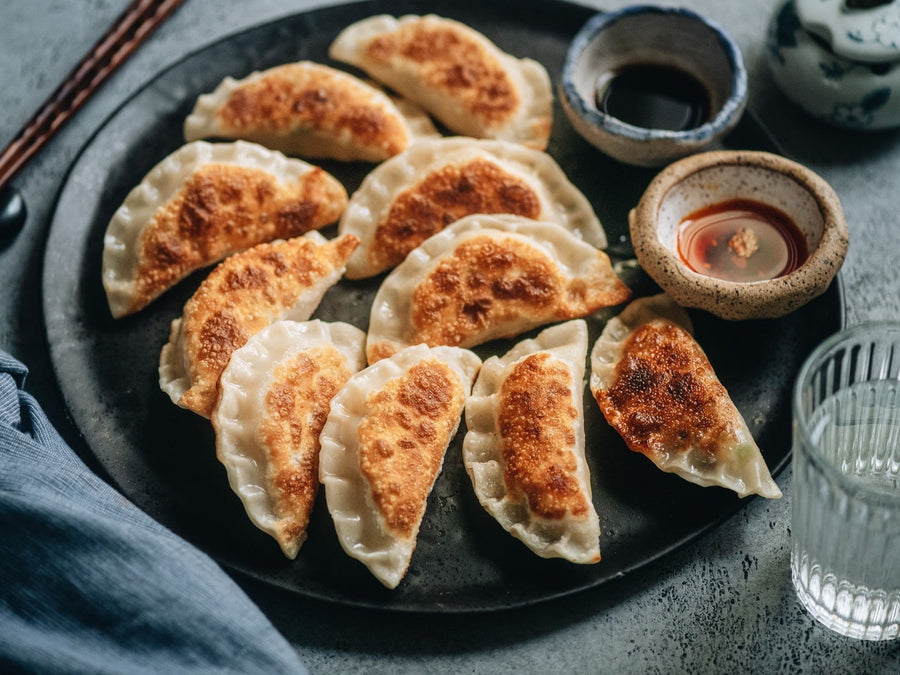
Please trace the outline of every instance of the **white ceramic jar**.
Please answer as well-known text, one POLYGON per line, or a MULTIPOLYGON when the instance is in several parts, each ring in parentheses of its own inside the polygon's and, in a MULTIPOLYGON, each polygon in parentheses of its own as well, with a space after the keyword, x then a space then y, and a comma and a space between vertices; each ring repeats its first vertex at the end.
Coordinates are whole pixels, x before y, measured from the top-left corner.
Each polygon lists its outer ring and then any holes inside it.
POLYGON ((856 129, 880 129, 900 125, 900 1, 856 0, 856 4, 868 7, 854 8, 853 0, 786 0, 776 8, 768 27, 766 55, 773 77, 786 96, 814 117, 837 126, 856 129))

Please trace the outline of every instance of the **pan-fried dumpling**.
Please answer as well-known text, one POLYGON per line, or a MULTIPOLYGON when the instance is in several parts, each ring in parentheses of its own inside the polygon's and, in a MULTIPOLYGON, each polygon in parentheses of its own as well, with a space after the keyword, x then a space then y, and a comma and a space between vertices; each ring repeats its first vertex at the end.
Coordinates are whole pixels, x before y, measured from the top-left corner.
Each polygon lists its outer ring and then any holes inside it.
POLYGON ((504 528, 542 558, 560 557, 575 563, 588 564, 600 562, 599 519, 592 501, 589 468, 586 461, 583 410, 584 373, 588 342, 586 321, 578 319, 545 329, 535 339, 522 341, 502 357, 493 356, 484 362, 466 405, 467 432, 463 444, 463 460, 480 503, 504 528))
POLYGON ((232 256, 216 266, 185 305, 182 316, 172 321, 169 340, 161 351, 159 368, 160 386, 177 405, 209 418, 216 400, 218 379, 234 350, 244 345, 249 338, 273 322, 285 319, 305 322, 314 312, 325 292, 341 278, 347 259, 358 244, 357 238, 349 234, 328 241, 317 232, 311 232, 301 237, 262 244, 232 256))
POLYGON ((111 311, 116 318, 138 311, 195 270, 208 266, 231 254, 266 241, 295 237, 337 221, 347 204, 347 193, 342 184, 322 169, 255 144, 243 142, 210 144, 199 140, 181 147, 154 167, 129 194, 110 220, 104 239, 102 278, 111 311))
POLYGON ((517 142, 539 149, 547 148, 552 126, 553 100, 550 78, 544 66, 530 59, 518 59, 502 51, 482 34, 459 22, 433 15, 392 17, 387 15, 376 15, 352 24, 342 31, 330 46, 329 55, 333 58, 359 67, 370 76, 420 105, 454 133, 480 138, 492 138, 517 142))
POLYGON ((471 347, 500 337, 513 337, 539 325, 590 315, 600 309, 627 301, 631 292, 614 273, 607 255, 579 239, 559 225, 516 216, 482 214, 464 217, 424 242, 384 279, 372 303, 366 353, 370 364, 389 356, 406 346, 419 343, 471 347))
POLYGON ((692 335, 691 322, 685 311, 663 294, 633 301, 618 317, 608 322, 592 351, 590 388, 608 422, 623 438, 630 449, 645 455, 660 468, 702 486, 718 485, 734 490, 741 498, 753 493, 770 498, 782 497, 744 420, 716 375, 707 357, 692 335))
POLYGON ((430 119, 419 107, 407 102, 394 100, 378 89, 348 73, 317 63, 303 61, 274 67, 237 80, 227 76, 212 93, 201 95, 183 125, 186 140, 217 137, 251 140, 290 155, 351 161, 355 160, 378 162, 403 151, 415 137, 439 134, 430 119))
POLYGON ((332 401, 330 412, 321 436, 320 479, 340 543, 347 554, 363 563, 384 586, 395 589, 405 575, 412 556, 430 492, 440 472, 447 447, 456 434, 466 398, 482 361, 472 352, 458 348, 415 345, 352 376, 332 401))
POLYGON ((373 276, 402 262, 411 250, 452 222, 471 214, 508 213, 562 225, 595 247, 602 248, 607 244, 605 233, 588 200, 567 178, 557 163, 546 153, 509 142, 458 137, 417 141, 408 150, 376 167, 351 197, 339 226, 340 233, 354 233, 362 242, 348 262, 347 278, 360 278, 373 276))
POLYGON ((365 366, 365 334, 356 327, 341 322, 327 323, 316 320, 307 322, 279 321, 251 337, 244 346, 234 352, 220 379, 219 398, 211 418, 215 430, 217 457, 225 467, 231 487, 240 498, 250 519, 258 528, 274 537, 287 557, 294 559, 307 536, 306 531, 319 487, 319 436, 328 414, 331 400, 349 378, 365 366))

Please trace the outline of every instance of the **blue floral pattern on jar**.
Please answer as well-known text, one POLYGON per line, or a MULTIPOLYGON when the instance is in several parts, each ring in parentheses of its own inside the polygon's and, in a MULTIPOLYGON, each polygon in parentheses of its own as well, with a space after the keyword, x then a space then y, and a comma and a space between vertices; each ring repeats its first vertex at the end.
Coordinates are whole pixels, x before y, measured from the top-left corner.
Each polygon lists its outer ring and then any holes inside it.
MULTIPOLYGON (((884 63, 864 63, 846 59, 834 53, 823 39, 816 37, 805 29, 797 13, 795 0, 786 0, 775 11, 769 24, 766 36, 766 56, 776 82, 788 98, 812 115, 832 125, 852 129, 874 129, 900 125, 900 101, 894 90, 900 91, 900 61, 884 63)), ((900 11, 890 19, 882 17, 874 23, 872 33, 860 34, 860 39, 876 39, 900 44, 900 11)), ((895 6, 900 10, 900 1, 895 6)))

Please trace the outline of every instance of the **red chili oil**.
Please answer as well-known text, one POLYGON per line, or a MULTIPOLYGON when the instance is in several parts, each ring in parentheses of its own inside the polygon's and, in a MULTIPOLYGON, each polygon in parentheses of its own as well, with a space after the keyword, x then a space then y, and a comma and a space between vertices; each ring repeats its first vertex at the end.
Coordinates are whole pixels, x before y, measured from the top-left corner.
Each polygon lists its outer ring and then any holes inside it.
POLYGON ((802 265, 808 257, 806 240, 797 226, 789 216, 777 208, 754 200, 734 199, 711 205, 695 211, 682 219, 676 234, 677 251, 683 262, 694 272, 732 282, 754 282, 772 279, 787 275, 802 265))

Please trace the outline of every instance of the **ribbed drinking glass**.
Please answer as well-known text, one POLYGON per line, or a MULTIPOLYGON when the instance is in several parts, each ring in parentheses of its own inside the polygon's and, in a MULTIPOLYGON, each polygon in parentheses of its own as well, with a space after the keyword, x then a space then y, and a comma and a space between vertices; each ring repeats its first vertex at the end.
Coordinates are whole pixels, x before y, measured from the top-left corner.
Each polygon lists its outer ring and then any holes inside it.
POLYGON ((814 350, 801 369, 793 393, 792 553, 791 557, 792 579, 797 595, 809 613, 828 628, 846 636, 874 640, 894 639, 900 635, 900 322, 879 322, 855 326, 831 337, 814 350))

